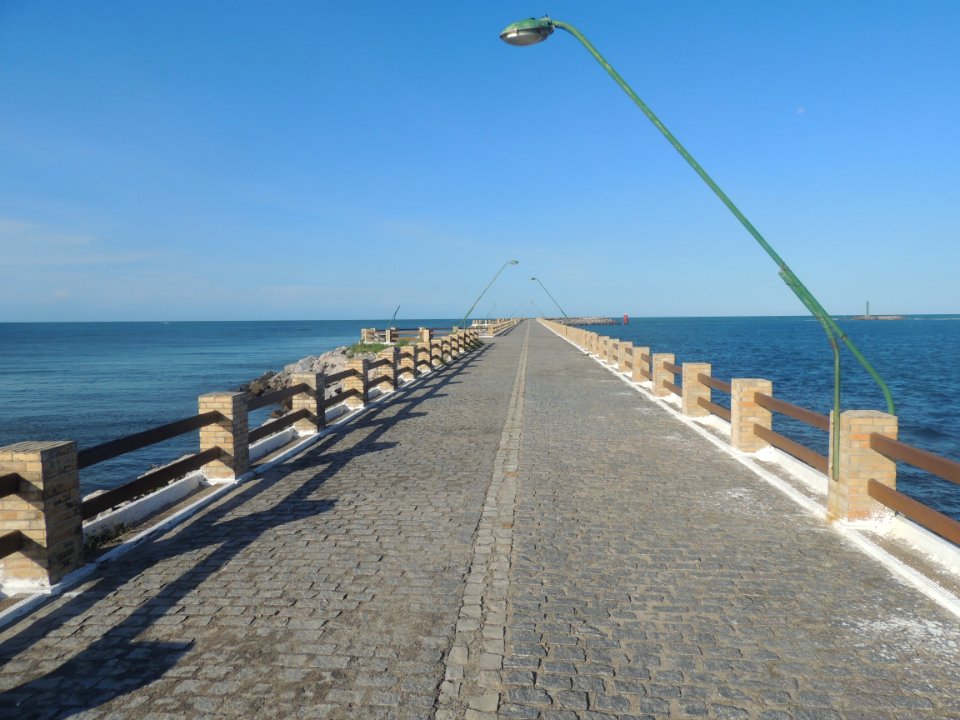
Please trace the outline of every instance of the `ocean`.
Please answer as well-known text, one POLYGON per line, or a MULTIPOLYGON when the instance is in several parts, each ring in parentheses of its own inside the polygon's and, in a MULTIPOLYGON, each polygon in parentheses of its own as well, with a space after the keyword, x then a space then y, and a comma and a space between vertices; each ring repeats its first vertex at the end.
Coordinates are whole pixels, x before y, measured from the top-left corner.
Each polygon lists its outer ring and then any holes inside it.
MULTIPOLYGON (((198 413, 197 396, 212 391, 233 390, 269 370, 277 371, 300 358, 358 342, 362 327, 385 327, 382 320, 308 321, 41 323, 0 323, 0 446, 24 440, 76 440, 81 449, 198 413)), ((199 433, 193 432, 80 471, 83 494, 117 485, 197 449, 199 433)), ((416 319, 397 322, 402 327, 453 327, 457 319, 416 319)), ((263 422, 269 416, 270 407, 251 414, 251 424, 263 422)))
MULTIPOLYGON (((197 413, 197 395, 218 390, 231 390, 271 369, 276 371, 299 358, 357 342, 362 327, 384 327, 382 320, 328 321, 66 323, 0 323, 0 446, 24 440, 76 439, 81 449, 197 413)), ((726 381, 733 377, 760 377, 772 380, 776 397, 826 414, 832 407, 832 355, 819 323, 807 317, 756 317, 748 318, 632 318, 628 325, 588 327, 598 332, 676 355, 677 361, 711 362, 713 375, 726 381)), ((901 440, 952 459, 960 459, 960 316, 910 316, 900 321, 838 321, 887 381, 897 404, 901 440)), ((197 448, 196 432, 81 471, 82 492, 114 486, 197 448)), ((960 487, 904 466, 897 481, 900 490, 960 520, 960 487)), ((843 353, 843 408, 886 409, 881 392, 848 351, 843 353)), ((775 416, 775 429, 826 454, 827 435, 783 416, 775 416)), ((457 319, 417 319, 397 321, 403 327, 450 327, 457 319)), ((269 410, 262 410, 251 422, 261 422, 269 410)), ((714 393, 715 401, 726 405, 725 395, 714 393)))

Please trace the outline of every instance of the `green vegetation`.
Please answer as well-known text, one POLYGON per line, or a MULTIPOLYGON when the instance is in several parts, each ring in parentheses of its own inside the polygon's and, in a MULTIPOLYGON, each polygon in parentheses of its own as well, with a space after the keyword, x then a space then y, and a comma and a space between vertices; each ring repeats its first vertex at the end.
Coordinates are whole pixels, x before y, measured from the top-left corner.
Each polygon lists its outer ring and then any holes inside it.
POLYGON ((359 342, 352 345, 347 348, 347 356, 351 358, 357 355, 369 353, 377 353, 390 346, 383 343, 367 343, 359 342))

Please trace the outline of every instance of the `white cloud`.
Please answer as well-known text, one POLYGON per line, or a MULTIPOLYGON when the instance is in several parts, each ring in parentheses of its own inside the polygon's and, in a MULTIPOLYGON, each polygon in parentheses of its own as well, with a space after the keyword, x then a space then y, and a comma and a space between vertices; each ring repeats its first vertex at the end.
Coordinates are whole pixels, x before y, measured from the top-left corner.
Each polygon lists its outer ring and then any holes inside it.
POLYGON ((27 267, 84 266, 109 265, 136 263, 155 258, 160 254, 155 251, 115 252, 99 247, 103 244, 96 238, 88 235, 64 232, 38 223, 0 216, 0 255, 6 268, 27 267))

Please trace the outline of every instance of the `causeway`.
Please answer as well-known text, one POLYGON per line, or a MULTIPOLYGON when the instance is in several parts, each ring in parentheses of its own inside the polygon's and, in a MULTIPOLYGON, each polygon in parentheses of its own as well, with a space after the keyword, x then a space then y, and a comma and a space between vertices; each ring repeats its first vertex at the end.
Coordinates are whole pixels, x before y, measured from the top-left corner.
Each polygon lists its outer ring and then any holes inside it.
POLYGON ((169 718, 233 717, 550 719, 705 718, 768 720, 893 720, 897 718, 960 718, 960 622, 654 402, 540 324, 530 321, 385 398, 298 456, 241 485, 180 525, 153 538, 0 632, 0 718, 169 718))

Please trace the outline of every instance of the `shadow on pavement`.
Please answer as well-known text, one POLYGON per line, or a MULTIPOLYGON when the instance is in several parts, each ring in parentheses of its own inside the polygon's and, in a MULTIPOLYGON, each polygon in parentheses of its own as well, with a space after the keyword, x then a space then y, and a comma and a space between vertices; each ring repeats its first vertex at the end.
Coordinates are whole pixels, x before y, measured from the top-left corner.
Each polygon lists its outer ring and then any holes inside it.
POLYGON ((312 500, 310 496, 356 457, 393 448, 397 443, 380 441, 383 434, 403 420, 426 414, 412 411, 426 401, 444 395, 439 391, 457 382, 453 380, 481 358, 490 346, 485 346, 426 377, 414 387, 400 388, 388 402, 374 405, 343 429, 333 432, 299 456, 267 471, 260 479, 239 487, 235 492, 159 539, 146 541, 140 548, 102 569, 92 585, 41 620, 28 625, 0 647, 0 662, 6 663, 51 633, 70 627, 101 599, 117 592, 150 566, 204 547, 217 547, 160 588, 126 617, 62 664, 37 678, 0 694, 0 715, 25 720, 32 717, 64 717, 93 708, 142 687, 164 676, 193 646, 193 642, 172 643, 134 639, 242 551, 256 542, 267 530, 327 512, 335 506, 336 499, 312 500), (315 467, 319 470, 278 502, 268 508, 226 519, 231 513, 243 507, 295 471, 315 467), (352 448, 336 450, 338 442, 360 431, 369 433, 352 448))

